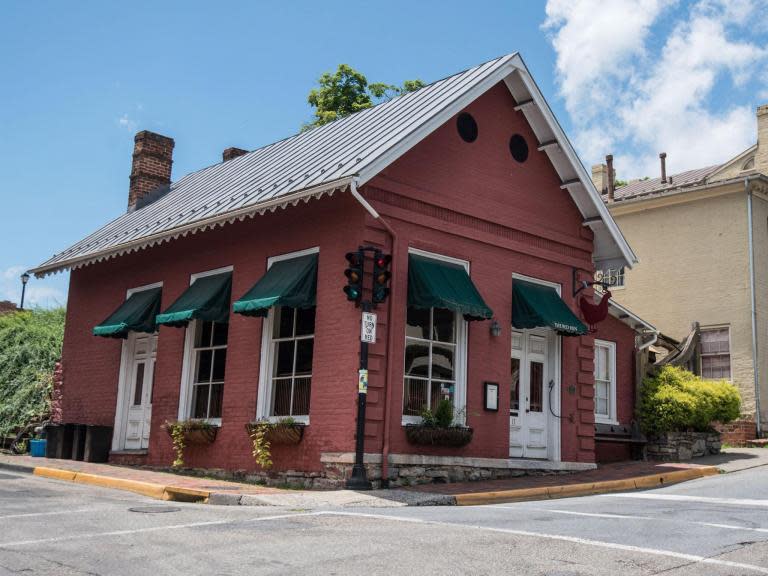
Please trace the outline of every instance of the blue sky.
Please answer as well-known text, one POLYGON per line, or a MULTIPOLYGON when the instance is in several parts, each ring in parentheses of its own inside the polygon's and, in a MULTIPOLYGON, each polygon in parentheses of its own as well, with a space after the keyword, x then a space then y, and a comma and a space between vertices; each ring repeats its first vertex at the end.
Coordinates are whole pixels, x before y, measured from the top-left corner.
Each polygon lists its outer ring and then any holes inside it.
MULTIPOLYGON (((346 62, 364 73, 370 81, 395 83, 414 78, 432 81, 505 53, 519 50, 587 165, 613 151, 620 177, 642 176, 654 168, 659 147, 666 145, 672 172, 723 160, 754 141, 754 106, 768 99, 765 47, 768 36, 765 0, 674 2, 643 0, 474 1, 368 2, 310 2, 145 2, 117 3, 8 0, 0 5, 0 224, 0 299, 18 300, 18 275, 125 211, 134 132, 145 128, 175 138, 174 178, 218 161, 228 145, 252 149, 292 134, 312 115, 305 98, 320 74, 346 62), (717 146, 691 146, 708 126, 717 128, 717 146)), ((48 306, 66 300, 67 274, 29 281, 30 302, 48 306)))

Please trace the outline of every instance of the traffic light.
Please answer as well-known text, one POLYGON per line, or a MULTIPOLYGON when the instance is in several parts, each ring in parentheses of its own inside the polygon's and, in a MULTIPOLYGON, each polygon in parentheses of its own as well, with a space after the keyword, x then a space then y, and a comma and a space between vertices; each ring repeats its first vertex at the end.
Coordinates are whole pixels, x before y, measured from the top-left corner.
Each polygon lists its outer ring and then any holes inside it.
POLYGON ((384 302, 389 294, 390 290, 388 285, 391 277, 391 273, 389 269, 392 260, 391 255, 377 253, 374 258, 373 277, 372 302, 376 304, 384 302))
POLYGON ((363 286, 363 277, 364 255, 360 250, 356 252, 348 252, 345 256, 350 266, 344 272, 347 279, 347 285, 343 289, 346 294, 349 301, 359 302, 362 298, 363 286))

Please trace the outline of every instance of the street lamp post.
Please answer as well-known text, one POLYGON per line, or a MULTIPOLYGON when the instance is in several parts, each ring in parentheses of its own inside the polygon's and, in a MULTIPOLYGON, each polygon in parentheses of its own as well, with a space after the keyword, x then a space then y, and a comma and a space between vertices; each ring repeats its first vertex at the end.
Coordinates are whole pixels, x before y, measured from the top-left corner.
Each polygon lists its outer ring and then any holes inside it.
POLYGON ((26 286, 31 276, 26 272, 21 275, 22 289, 20 305, 20 309, 23 310, 24 306, 25 292, 26 286))

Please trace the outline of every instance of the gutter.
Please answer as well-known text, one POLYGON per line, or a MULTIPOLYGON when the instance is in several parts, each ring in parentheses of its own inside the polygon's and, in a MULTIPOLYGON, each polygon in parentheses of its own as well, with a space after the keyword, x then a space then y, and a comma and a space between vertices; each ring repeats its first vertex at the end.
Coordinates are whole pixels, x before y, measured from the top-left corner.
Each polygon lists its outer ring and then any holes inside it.
POLYGON ((383 420, 384 424, 382 454, 381 473, 382 482, 385 486, 388 482, 388 464, 390 437, 390 430, 389 415, 391 411, 392 389, 394 380, 393 371, 394 366, 390 357, 395 345, 395 332, 392 328, 393 303, 395 298, 398 255, 398 249, 397 234, 391 226, 359 192, 357 188, 357 179, 353 178, 349 185, 350 193, 373 218, 382 224, 390 236, 391 240, 391 253, 392 259, 390 285, 390 297, 387 313, 387 343, 386 352, 387 364, 385 379, 385 397, 383 411, 383 420))
POLYGON ((657 342, 658 338, 658 332, 653 332, 650 340, 640 345, 637 349, 638 353, 648 348, 657 342))
MULTIPOLYGON (((344 189, 351 180, 346 177, 264 202, 246 206, 229 212, 218 214, 174 228, 102 249, 86 255, 52 262, 48 261, 28 271, 38 278, 67 269, 74 269, 100 261, 109 259, 182 236, 216 226, 220 226, 270 211, 286 207, 290 204, 296 205, 301 201, 306 201, 315 196, 319 198, 324 195, 331 195, 344 189)), ((52 257, 62 256, 63 252, 52 257)), ((64 251, 71 250, 74 246, 64 251)))
POLYGON ((758 438, 761 437, 761 419, 758 350, 757 325, 756 296, 755 277, 754 254, 753 225, 753 194, 749 187, 750 177, 748 176, 744 178, 744 186, 747 197, 748 231, 749 268, 750 280, 751 302, 752 353, 755 400, 755 411, 756 431, 758 438))

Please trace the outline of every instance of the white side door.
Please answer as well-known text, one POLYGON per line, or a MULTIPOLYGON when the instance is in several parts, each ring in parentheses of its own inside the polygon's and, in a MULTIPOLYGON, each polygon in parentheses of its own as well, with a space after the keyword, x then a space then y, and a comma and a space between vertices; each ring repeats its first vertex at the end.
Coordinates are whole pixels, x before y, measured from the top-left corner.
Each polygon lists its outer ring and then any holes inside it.
POLYGON ((125 430, 124 449, 144 449, 148 448, 151 419, 153 382, 157 342, 157 335, 138 334, 132 333, 129 337, 129 360, 127 370, 125 403, 127 412, 125 430))
POLYGON ((548 459, 549 415, 549 398, 550 336, 547 332, 513 331, 512 336, 511 367, 510 438, 510 457, 548 459))

